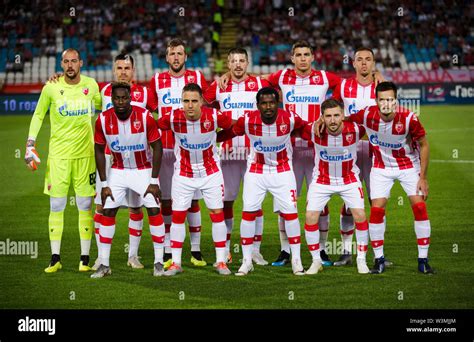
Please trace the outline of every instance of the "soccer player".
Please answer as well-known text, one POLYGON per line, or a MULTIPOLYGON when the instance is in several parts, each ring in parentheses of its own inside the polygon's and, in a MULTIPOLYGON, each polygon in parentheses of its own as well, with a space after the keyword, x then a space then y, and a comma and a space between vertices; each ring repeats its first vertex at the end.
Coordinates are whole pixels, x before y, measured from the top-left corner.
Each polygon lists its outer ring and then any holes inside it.
POLYGON ((202 107, 203 101, 201 87, 193 82, 183 86, 182 99, 183 108, 175 109, 161 117, 158 121, 159 128, 165 131, 170 129, 176 137, 175 155, 176 159, 171 189, 172 207, 172 221, 170 238, 172 253, 172 264, 164 274, 166 276, 172 276, 183 272, 181 265, 182 245, 185 238, 185 222, 187 211, 196 192, 200 191, 209 210, 212 223, 212 234, 216 252, 216 271, 221 275, 227 275, 231 274, 225 261, 226 233, 223 208, 224 184, 216 143, 216 131, 218 127, 225 129, 231 127, 232 121, 230 117, 226 116, 212 108, 202 107))
POLYGON ((298 275, 304 275, 304 271, 300 257, 300 226, 297 213, 296 182, 292 162, 292 154, 291 133, 306 124, 297 114, 278 108, 279 95, 275 88, 265 87, 258 91, 256 98, 258 110, 251 111, 240 117, 231 129, 218 132, 218 141, 224 141, 235 136, 241 136, 245 134, 250 140, 251 152, 248 158, 247 171, 244 178, 243 199, 243 210, 240 230, 243 255, 243 262, 236 275, 241 276, 246 275, 253 270, 252 256, 253 244, 256 226, 255 222, 257 214, 261 207, 267 191, 273 195, 274 201, 274 208, 278 208, 280 215, 284 219, 291 250, 293 274, 298 275))
POLYGON ((319 234, 318 219, 320 214, 333 194, 341 195, 346 206, 351 211, 355 221, 357 244, 357 267, 359 273, 370 273, 366 263, 366 257, 368 242, 368 223, 366 219, 364 208, 364 199, 362 187, 358 174, 359 170, 356 164, 359 141, 365 133, 365 129, 357 124, 343 121, 344 117, 343 105, 334 99, 324 100, 321 106, 322 118, 326 128, 319 138, 315 136, 313 130, 315 124, 311 123, 304 127, 302 134, 302 138, 313 142, 315 153, 315 165, 313 173, 313 178, 308 188, 305 231, 307 243, 314 261, 305 274, 316 274, 322 269, 322 265, 319 250, 319 234))
MULTIPOLYGON (((368 48, 363 47, 356 50, 354 54, 353 66, 356 72, 356 77, 348 79, 343 79, 334 91, 332 97, 344 104, 344 113, 346 117, 354 114, 368 106, 372 106, 376 104, 375 99, 375 94, 376 80, 374 76, 375 64, 374 52, 368 48)), ((352 238, 354 231, 354 220, 349 209, 345 206, 342 207, 340 218, 340 231, 343 244, 343 253, 338 261, 334 262, 334 266, 348 265, 352 264, 352 238)), ((370 202, 370 172, 372 165, 369 149, 370 142, 365 138, 360 140, 357 149, 357 165, 360 171, 360 180, 364 182, 370 202)))
MULTIPOLYGON (((205 100, 210 103, 217 101, 223 114, 229 116, 234 122, 241 116, 250 111, 257 109, 256 104, 256 93, 264 86, 268 86, 268 82, 258 77, 248 75, 247 70, 249 63, 247 51, 242 48, 234 48, 229 51, 228 58, 228 66, 231 77, 225 89, 221 91, 217 81, 213 82, 204 94, 205 100)), ((230 240, 234 222, 233 204, 239 192, 241 181, 243 181, 247 166, 247 158, 249 151, 249 139, 244 136, 240 137, 235 137, 222 143, 221 148, 221 164, 224 181, 224 214, 227 231, 226 252, 228 264, 232 259, 230 249, 230 240)), ((256 230, 254 238, 254 249, 252 255, 252 260, 259 265, 267 265, 268 263, 263 257, 260 251, 260 247, 263 233, 263 211, 259 210, 256 220, 256 230)))
POLYGON ((104 210, 100 228, 100 248, 99 257, 101 264, 91 278, 101 278, 111 274, 110 261, 110 251, 115 229, 115 217, 120 206, 125 197, 131 192, 138 198, 137 203, 140 208, 144 204, 148 213, 151 234, 156 237, 154 248, 155 257, 154 266, 154 276, 163 276, 163 258, 164 224, 159 208, 159 199, 160 193, 158 177, 162 154, 160 135, 155 121, 151 113, 145 109, 131 104, 131 88, 129 84, 124 82, 112 83, 112 97, 113 107, 101 113, 96 121, 95 139, 95 155, 97 167, 101 183, 101 197, 104 210), (108 175, 106 172, 105 145, 108 146, 112 154, 113 162, 108 175), (151 146, 153 152, 149 151, 151 146))
MULTIPOLYGON (((385 263, 383 250, 385 227, 385 209, 394 181, 398 180, 410 200, 415 220, 414 225, 418 246, 418 270, 423 273, 435 273, 428 262, 428 251, 430 242, 431 228, 425 201, 428 195, 427 171, 429 162, 429 147, 425 131, 415 114, 397 106, 397 86, 391 82, 383 82, 377 85, 375 92, 377 105, 368 107, 349 117, 348 120, 364 125, 373 150, 372 165, 370 176, 371 190, 370 195, 372 203, 369 224, 369 233, 375 256, 375 264, 370 273, 380 274, 385 271, 385 263)), ((319 126, 315 129, 319 132, 319 126)), ((322 123, 318 122, 318 126, 322 123)))
MULTIPOLYGON (((144 109, 149 108, 157 108, 154 102, 154 97, 150 95, 149 89, 133 82, 135 71, 134 59, 131 55, 125 54, 119 54, 114 59, 114 66, 113 68, 115 80, 120 82, 124 82, 130 85, 131 104, 144 109)), ((144 268, 143 264, 139 261, 138 252, 143 226, 143 214, 139 204, 140 198, 131 191, 124 200, 123 206, 129 206, 129 245, 127 265, 133 268, 138 269, 144 268)), ((99 232, 100 224, 103 213, 101 194, 101 182, 96 182, 96 198, 95 196, 96 212, 94 219, 96 240, 98 249, 100 249, 100 241, 99 232)), ((112 98, 112 83, 108 83, 101 89, 102 103, 102 111, 104 112, 113 107, 112 98)), ((107 145, 105 148, 106 166, 107 175, 111 166, 111 157, 110 150, 107 145)), ((96 271, 100 264, 100 260, 98 258, 92 269, 96 271)), ((157 237, 152 234, 153 243, 156 244, 157 237)))
MULTIPOLYGON (((187 84, 194 83, 198 85, 205 91, 208 86, 203 74, 199 71, 193 71, 185 68, 185 63, 187 59, 186 48, 184 41, 176 38, 169 41, 166 50, 166 61, 169 66, 169 70, 165 72, 155 74, 150 81, 149 88, 156 102, 156 108, 152 108, 153 111, 157 109, 159 117, 161 117, 175 109, 182 107, 181 99, 183 87, 187 84)), ((172 130, 163 132, 162 140, 163 148, 163 164, 160 171, 160 175, 162 195, 161 201, 162 207, 162 213, 165 223, 166 234, 165 237, 165 270, 171 265, 170 231, 172 210, 171 201, 171 181, 173 178, 173 164, 175 161, 174 149, 175 143, 172 130)), ((187 213, 187 218, 189 225, 192 258, 191 261, 195 266, 205 266, 207 263, 202 257, 200 249, 201 229, 201 215, 198 200, 203 197, 197 192, 187 213)))
POLYGON ((62 52, 61 66, 64 72, 64 76, 60 77, 57 83, 48 82, 43 88, 35 111, 31 121, 26 147, 25 162, 34 171, 40 161, 38 154, 35 148, 36 139, 46 113, 50 110, 51 131, 44 189, 44 193, 50 196, 49 233, 52 255, 49 266, 45 269, 45 273, 53 273, 61 269, 60 254, 61 241, 64 223, 64 210, 66 206, 69 187, 72 183, 75 193, 79 216, 79 231, 81 243, 81 254, 79 266, 79 271, 89 271, 89 256, 93 225, 91 207, 94 194, 95 168, 93 140, 92 117, 95 113, 95 108, 100 108, 100 97, 99 88, 94 79, 81 75, 80 70, 83 64, 79 51, 71 48, 62 52))

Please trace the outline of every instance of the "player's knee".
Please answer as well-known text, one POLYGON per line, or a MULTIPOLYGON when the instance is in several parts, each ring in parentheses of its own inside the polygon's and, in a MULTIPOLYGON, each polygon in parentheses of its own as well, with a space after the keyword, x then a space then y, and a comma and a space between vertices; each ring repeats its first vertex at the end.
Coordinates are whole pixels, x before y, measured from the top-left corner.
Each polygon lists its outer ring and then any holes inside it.
MULTIPOLYGON (((137 208, 129 208, 129 213, 132 214, 137 214, 137 215, 142 213, 142 209, 139 207, 137 208)), ((151 208, 154 209, 156 208, 151 208)))
POLYGON ((194 200, 191 202, 191 206, 188 210, 188 212, 192 213, 196 213, 200 211, 200 207, 199 202, 200 201, 194 200))
MULTIPOLYGON (((152 208, 147 208, 147 212, 148 216, 155 216, 159 214, 160 213, 160 209, 157 207, 150 207, 152 208)), ((141 213, 141 210, 138 210, 138 213, 132 213, 135 214, 141 213)))
POLYGON ((183 211, 173 210, 172 215, 172 222, 178 224, 184 224, 186 219, 187 214, 187 210, 185 211, 183 211))
POLYGON ((50 210, 53 212, 59 212, 64 211, 67 203, 67 197, 50 197, 50 210))
POLYGON ((365 212, 364 209, 353 209, 355 208, 351 209, 352 215, 354 219, 354 221, 358 222, 362 222, 366 220, 365 212))
POLYGON ((424 221, 428 220, 428 216, 426 204, 424 201, 420 201, 422 202, 415 203, 412 207, 412 208, 414 215, 416 221, 424 221))
POLYGON ((101 215, 103 214, 103 210, 104 210, 102 205, 98 204, 97 203, 95 211, 96 213, 101 215))
POLYGON ((317 223, 318 219, 318 212, 316 211, 307 211, 306 214, 306 223, 312 225, 317 223))
POLYGON ((92 205, 92 197, 84 197, 76 196, 76 203, 79 210, 84 211, 88 211, 91 209, 92 205))
POLYGON ((377 207, 373 207, 371 208, 370 217, 370 222, 373 223, 383 223, 384 218, 385 214, 385 209, 383 208, 377 207))
POLYGON ((104 209, 103 214, 104 217, 115 217, 118 209, 116 208, 107 208, 109 209, 104 209))
POLYGON ((172 203, 171 200, 167 199, 162 199, 161 202, 163 208, 171 208, 172 203))

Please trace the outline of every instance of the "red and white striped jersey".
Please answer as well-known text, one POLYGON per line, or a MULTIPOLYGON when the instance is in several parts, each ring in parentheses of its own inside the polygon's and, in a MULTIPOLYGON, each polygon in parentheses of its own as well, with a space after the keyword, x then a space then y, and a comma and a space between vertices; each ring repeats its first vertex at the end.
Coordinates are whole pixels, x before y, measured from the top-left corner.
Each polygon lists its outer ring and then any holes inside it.
POLYGON ((384 169, 399 169, 420 168, 419 151, 417 147, 417 141, 424 137, 426 133, 415 113, 401 108, 397 111, 393 120, 389 122, 383 121, 379 114, 379 110, 377 106, 370 106, 349 117, 349 120, 362 125, 366 128, 367 134, 372 147, 373 158, 372 163, 373 167, 384 169))
POLYGON ((95 143, 103 145, 107 145, 112 153, 113 161, 112 168, 119 169, 144 169, 152 167, 152 155, 150 149, 149 144, 161 138, 155 119, 149 111, 140 107, 132 106, 132 112, 128 119, 123 121, 118 118, 113 107, 99 114, 95 126, 95 143))
POLYGON ((173 132, 175 136, 176 142, 174 149, 176 160, 174 168, 179 175, 191 178, 200 178, 205 177, 220 171, 220 161, 216 145, 216 128, 221 128, 226 129, 232 127, 232 120, 227 116, 225 116, 214 108, 202 107, 201 110, 202 114, 200 119, 194 121, 188 120, 185 116, 183 109, 175 109, 158 119, 158 127, 163 130, 168 130, 173 132))
POLYGON ((333 96, 336 100, 343 102, 344 106, 344 113, 346 117, 355 114, 359 111, 369 106, 376 105, 375 96, 375 81, 366 86, 361 85, 356 78, 351 78, 349 79, 343 79, 341 83, 336 88, 334 91, 333 96))
MULTIPOLYGON (((284 107, 287 111, 292 111, 299 115, 304 121, 313 122, 319 118, 320 114, 320 105, 325 100, 328 89, 334 89, 342 80, 335 74, 321 70, 312 70, 310 75, 305 77, 299 77, 294 69, 284 69, 269 75, 269 81, 272 86, 276 88, 280 88, 282 92, 282 100, 284 107)), ((295 143, 295 147, 311 147, 312 143, 296 137, 295 143)))
POLYGON ((291 134, 294 130, 299 129, 306 124, 296 113, 287 111, 282 109, 278 109, 277 118, 273 124, 267 125, 262 121, 260 112, 257 110, 249 112, 239 118, 233 126, 233 133, 240 136, 246 134, 250 141, 251 147, 250 154, 247 160, 247 171, 254 173, 280 173, 292 170, 292 154, 293 150, 291 142, 291 134))
MULTIPOLYGON (((137 84, 131 84, 131 105, 139 107, 146 109, 147 107, 152 109, 148 102, 150 99, 149 92, 148 88, 137 84)), ((112 83, 108 83, 101 89, 102 103, 102 111, 105 111, 113 107, 112 98, 111 100, 112 92, 112 83)))
MULTIPOLYGON (((180 77, 173 77, 169 71, 155 74, 150 81, 149 87, 155 99, 157 108, 150 108, 153 110, 157 110, 159 117, 161 117, 175 109, 182 107, 181 101, 182 95, 182 90, 185 85, 189 83, 196 83, 202 88, 203 92, 207 89, 208 85, 203 75, 200 71, 186 70, 184 74, 180 77)), ((171 130, 163 133, 162 141, 164 149, 174 149, 174 138, 171 130)))
POLYGON ((314 134, 313 129, 314 123, 306 125, 302 132, 302 138, 313 141, 315 152, 315 164, 313 172, 313 179, 317 183, 327 185, 343 185, 353 183, 359 181, 359 169, 356 164, 357 156, 357 145, 359 141, 365 133, 365 128, 354 123, 350 122, 343 122, 343 128, 341 133, 336 136, 329 134, 326 129, 319 138, 314 134))
MULTIPOLYGON (((241 82, 236 82, 230 79, 225 90, 221 90, 217 82, 213 82, 205 93, 204 97, 209 104, 217 100, 222 113, 235 121, 241 116, 250 111, 256 110, 256 93, 263 87, 270 86, 267 81, 255 76, 249 76, 241 82)), ((221 144, 222 152, 221 159, 226 159, 227 153, 232 151, 237 154, 247 156, 250 149, 250 144, 249 139, 245 136, 238 136, 226 141, 221 144)))

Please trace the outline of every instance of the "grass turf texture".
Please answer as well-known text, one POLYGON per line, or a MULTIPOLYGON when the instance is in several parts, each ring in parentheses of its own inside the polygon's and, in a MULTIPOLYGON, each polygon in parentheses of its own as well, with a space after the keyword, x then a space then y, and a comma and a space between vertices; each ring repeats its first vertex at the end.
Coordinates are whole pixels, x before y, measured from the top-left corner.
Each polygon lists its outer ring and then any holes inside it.
MULTIPOLYGON (((0 241, 38 241, 39 253, 37 260, 24 255, 0 255, 0 308, 220 308, 323 308, 344 309, 367 308, 474 308, 473 286, 474 274, 472 267, 474 238, 472 221, 474 190, 474 163, 453 163, 453 150, 457 150, 459 160, 473 160, 474 106, 422 106, 421 121, 427 130, 431 149, 431 159, 451 161, 446 163, 432 162, 429 169, 430 194, 428 202, 428 210, 432 227, 432 244, 430 248, 430 263, 439 272, 431 277, 417 273, 417 249, 411 208, 399 184, 394 186, 387 210, 387 223, 385 255, 395 263, 381 275, 358 275, 355 267, 329 267, 316 276, 294 277, 290 267, 255 266, 255 271, 246 277, 223 277, 216 274, 211 266, 215 257, 211 236, 211 226, 206 207, 201 203, 203 223, 202 252, 209 265, 204 268, 195 268, 190 264, 189 237, 188 232, 183 255, 184 273, 172 278, 156 278, 152 276, 153 250, 146 217, 140 251, 145 270, 132 270, 126 266, 127 257, 125 246, 128 242, 128 215, 126 209, 119 212, 111 257, 112 276, 101 279, 89 279, 90 273, 78 273, 80 248, 77 221, 77 208, 69 202, 66 210, 61 252, 63 269, 54 275, 42 272, 50 260, 48 230, 49 198, 42 193, 47 155, 47 142, 49 134, 49 119, 45 121, 37 143, 42 162, 38 171, 33 175, 23 163, 24 145, 30 120, 30 116, 0 116, 1 162, 0 198, 1 218, 0 241)), ((279 239, 276 215, 272 214, 271 196, 267 196, 263 207, 265 214, 265 227, 261 252, 270 263, 279 254, 279 239)), ((334 197, 330 202, 331 221, 328 241, 339 240, 339 211, 342 201, 334 197)), ((235 228, 231 238, 234 245, 238 243, 242 202, 240 196, 235 205, 235 228)), ((302 243, 302 258, 306 269, 312 261, 305 242, 302 243)), ((305 192, 298 202, 302 228, 304 221, 305 192)), ((233 254, 234 262, 230 267, 233 272, 237 271, 241 257, 240 251, 233 254)), ((97 255, 94 239, 91 254, 91 264, 97 255)), ((369 247, 369 268, 374 254, 369 247)))

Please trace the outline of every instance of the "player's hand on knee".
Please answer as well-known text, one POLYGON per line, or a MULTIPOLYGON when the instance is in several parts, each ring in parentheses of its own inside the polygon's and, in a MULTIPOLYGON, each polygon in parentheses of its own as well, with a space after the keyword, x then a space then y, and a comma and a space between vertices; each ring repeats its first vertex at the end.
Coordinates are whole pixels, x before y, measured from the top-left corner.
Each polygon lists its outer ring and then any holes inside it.
POLYGON ((157 204, 159 205, 161 198, 161 191, 160 187, 156 184, 150 184, 147 189, 143 196, 144 197, 146 197, 147 194, 151 194, 154 198, 157 204))
POLYGON ((64 73, 56 73, 54 74, 48 78, 47 82, 55 83, 59 82, 59 78, 64 75, 62 74, 64 73))
POLYGON ((102 188, 101 193, 102 206, 104 206, 107 199, 107 197, 109 197, 113 200, 111 201, 115 201, 111 190, 110 187, 107 186, 102 188))
POLYGON ((422 179, 420 178, 417 185, 417 191, 420 192, 421 192, 423 199, 426 201, 428 197, 428 193, 429 189, 428 182, 426 179, 422 179))
POLYGON ((28 140, 26 148, 25 157, 25 163, 27 164, 28 168, 32 170, 33 171, 37 170, 39 162, 40 163, 41 162, 39 156, 38 152, 36 150, 35 146, 35 142, 32 140, 28 140))

